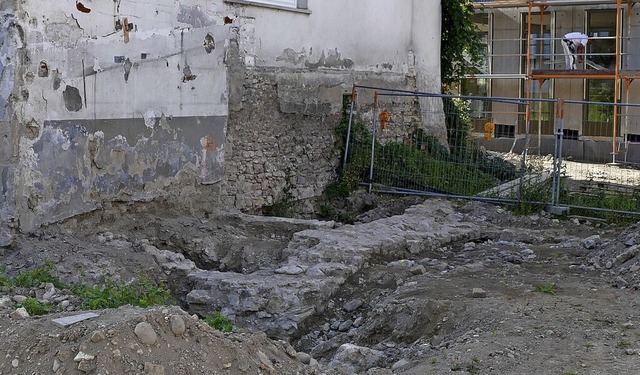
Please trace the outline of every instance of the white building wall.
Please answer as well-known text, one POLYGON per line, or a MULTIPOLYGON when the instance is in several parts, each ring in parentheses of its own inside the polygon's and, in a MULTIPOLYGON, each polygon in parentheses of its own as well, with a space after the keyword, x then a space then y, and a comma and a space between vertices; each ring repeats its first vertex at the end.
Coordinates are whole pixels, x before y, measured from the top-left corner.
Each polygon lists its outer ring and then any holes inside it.
MULTIPOLYGON (((3 17, 3 39, 0 44, 0 102, 5 123, 2 156, 3 199, 12 212, 2 213, 1 220, 15 219, 25 230, 93 210, 106 201, 146 200, 166 195, 170 186, 186 181, 197 185, 178 189, 177 200, 189 201, 189 194, 204 194, 211 199, 195 209, 216 207, 218 200, 207 187, 226 182, 224 168, 229 158, 236 158, 227 145, 230 111, 247 111, 246 93, 256 88, 247 71, 274 72, 278 112, 307 117, 310 133, 325 132, 328 151, 333 142, 324 118, 340 114, 343 94, 350 92, 352 83, 374 83, 381 86, 426 91, 440 91, 439 62, 440 9, 438 1, 344 0, 309 0, 309 12, 290 11, 221 0, 83 1, 4 0, 0 10, 13 18, 3 17), (242 61, 234 60, 231 53, 240 53, 242 61)), ((326 182, 326 174, 299 179, 301 198, 316 194, 326 182)), ((249 197, 255 203, 274 201, 272 181, 264 179, 259 194, 271 194, 267 197, 249 197)), ((285 176, 267 161, 257 169, 269 171, 274 176, 285 176)), ((238 117, 247 121, 234 126, 258 126, 249 115, 238 117)), ((433 120, 427 125, 441 132, 445 123, 433 120)), ((313 145, 313 139, 294 142, 313 145)))

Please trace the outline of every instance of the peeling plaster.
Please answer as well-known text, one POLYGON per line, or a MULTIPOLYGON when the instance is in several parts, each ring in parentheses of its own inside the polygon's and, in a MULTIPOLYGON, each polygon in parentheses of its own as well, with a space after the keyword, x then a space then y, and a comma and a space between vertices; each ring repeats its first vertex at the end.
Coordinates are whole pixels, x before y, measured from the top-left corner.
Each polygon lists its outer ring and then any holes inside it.
POLYGON ((276 61, 282 61, 286 63, 294 64, 295 65, 299 65, 306 62, 306 50, 304 47, 299 53, 290 48, 286 48, 281 55, 276 57, 276 61))
POLYGON ((63 93, 63 97, 65 104, 66 109, 71 112, 77 112, 81 110, 83 106, 82 103, 82 98, 78 89, 75 87, 67 85, 63 93))
POLYGON ((215 22, 198 6, 189 7, 181 4, 179 12, 177 16, 177 21, 182 23, 187 24, 195 28, 201 28, 209 26, 215 25, 215 22))
POLYGON ((341 54, 336 47, 334 50, 328 50, 326 55, 324 50, 323 50, 319 59, 316 63, 307 62, 306 64, 307 68, 311 69, 326 68, 332 68, 349 69, 353 68, 354 64, 353 60, 345 58, 342 58, 341 54))

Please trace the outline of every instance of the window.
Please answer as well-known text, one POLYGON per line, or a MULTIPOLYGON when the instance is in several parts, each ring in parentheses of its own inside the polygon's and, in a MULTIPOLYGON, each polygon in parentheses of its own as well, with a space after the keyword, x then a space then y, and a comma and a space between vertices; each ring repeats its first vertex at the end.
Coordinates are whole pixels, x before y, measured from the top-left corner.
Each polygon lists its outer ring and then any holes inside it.
POLYGON ((308 0, 225 0, 225 2, 230 3, 235 3, 249 5, 260 5, 268 7, 272 7, 281 9, 284 8, 303 10, 308 10, 308 0))
POLYGON ((588 46, 587 51, 587 69, 615 69, 615 45, 616 23, 616 10, 593 10, 588 12, 587 17, 587 33, 590 37, 592 41, 588 46))
MULTIPOLYGON (((554 55, 553 57, 551 28, 552 22, 552 13, 545 12, 544 14, 532 13, 530 44, 528 36, 529 29, 528 14, 524 13, 521 15, 522 23, 522 52, 523 50, 521 73, 527 73, 527 69, 536 70, 546 70, 553 69, 554 55), (529 62, 530 66, 527 65, 527 45, 529 45, 529 62)), ((531 102, 530 134, 545 134, 549 135, 554 133, 554 119, 553 104, 549 102, 531 102)), ((552 87, 551 80, 538 81, 526 80, 522 86, 521 97, 526 98, 527 85, 529 85, 529 98, 546 99, 552 98, 552 87)), ((526 107, 521 105, 520 110, 521 114, 518 123, 518 131, 521 135, 526 133, 527 124, 525 120, 526 107)))
MULTIPOLYGON (((604 104, 607 103, 613 103, 614 99, 614 80, 586 80, 586 101, 602 103, 603 104, 587 104, 585 107, 585 116, 586 120, 583 132, 585 136, 613 136, 614 108, 613 104, 604 104)), ((618 130, 617 134, 620 134, 618 130)))
MULTIPOLYGON (((481 58, 480 64, 476 65, 467 65, 467 73, 472 74, 487 74, 491 73, 489 35, 490 31, 490 15, 485 13, 477 13, 472 16, 472 20, 480 38, 480 40, 484 47, 481 58)), ((473 122, 474 131, 483 132, 485 123, 491 120, 491 102, 482 100, 470 100, 470 116, 473 122)), ((485 78, 469 78, 462 81, 459 91, 460 95, 477 96, 485 97, 490 95, 489 90, 489 80, 485 78)))
POLYGON ((530 68, 533 70, 552 69, 551 65, 553 58, 551 32, 551 23, 552 15, 548 12, 541 15, 540 13, 532 13, 531 36, 529 44, 528 38, 529 26, 527 21, 528 15, 522 13, 522 50, 523 52, 521 73, 527 73, 527 43, 529 46, 529 58, 530 68))
POLYGON ((297 8, 297 0, 251 0, 258 3, 263 3, 272 5, 288 7, 297 8))
POLYGON ((489 39, 489 34, 490 22, 489 15, 482 13, 472 15, 472 20, 477 31, 484 48, 482 52, 481 62, 479 66, 478 65, 471 68, 477 70, 473 73, 484 73, 486 74, 491 72, 489 58, 490 54, 489 39))

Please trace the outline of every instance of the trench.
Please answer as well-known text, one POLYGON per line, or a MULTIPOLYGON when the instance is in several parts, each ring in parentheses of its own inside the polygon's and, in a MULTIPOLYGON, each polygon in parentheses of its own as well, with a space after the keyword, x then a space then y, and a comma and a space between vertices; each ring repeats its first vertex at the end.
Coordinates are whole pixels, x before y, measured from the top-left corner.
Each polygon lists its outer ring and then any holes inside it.
MULTIPOLYGON (((302 279, 302 275, 273 275, 274 270, 287 263, 287 258, 296 246, 312 248, 320 241, 312 237, 302 242, 297 237, 301 233, 318 230, 319 224, 313 221, 235 216, 230 216, 203 222, 184 223, 178 231, 171 225, 157 224, 152 243, 155 247, 181 254, 199 269, 197 276, 177 273, 170 277, 169 286, 182 308, 189 312, 204 316, 220 310, 237 326, 266 332, 271 338, 288 340, 296 350, 306 352, 321 362, 328 362, 341 344, 350 343, 386 352, 385 366, 391 366, 394 361, 403 357, 402 348, 419 341, 428 342, 435 337, 451 335, 454 330, 453 325, 443 324, 443 317, 455 310, 456 305, 443 296, 435 295, 431 298, 417 298, 411 293, 403 295, 402 289, 407 285, 429 285, 428 268, 438 267, 426 261, 444 257, 455 261, 455 254, 467 241, 483 242, 490 238, 491 234, 475 232, 447 242, 431 242, 422 251, 411 253, 404 242, 382 245, 372 250, 363 262, 339 281, 327 288, 310 291, 311 297, 294 306, 288 311, 275 309, 268 300, 264 306, 239 303, 237 309, 229 310, 225 293, 235 293, 241 299, 260 299, 260 292, 280 303, 281 294, 289 294, 288 288, 296 289, 297 284, 279 286, 284 290, 269 289, 268 284, 283 282, 276 278, 288 277, 302 279), (196 304, 189 296, 195 290, 214 290, 213 297, 196 304), (281 322, 294 320, 301 310, 308 311, 291 326, 281 322), (234 285, 228 280, 240 280, 234 285)), ((308 288, 307 284, 301 283, 299 288, 308 288)))

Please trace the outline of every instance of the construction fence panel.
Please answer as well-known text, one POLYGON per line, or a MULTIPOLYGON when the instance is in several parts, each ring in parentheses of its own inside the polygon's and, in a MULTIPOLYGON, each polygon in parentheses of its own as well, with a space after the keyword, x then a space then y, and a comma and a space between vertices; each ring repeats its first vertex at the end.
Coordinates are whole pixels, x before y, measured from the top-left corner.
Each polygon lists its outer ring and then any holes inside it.
POLYGON ((633 213, 640 213, 640 129, 636 129, 640 123, 640 106, 636 104, 602 102, 570 101, 563 101, 562 118, 558 132, 559 147, 558 158, 559 183, 556 187, 557 205, 569 207, 573 212, 584 210, 602 210, 610 212, 633 213))
MULTIPOLYGON (((527 110, 534 107, 531 101, 514 98, 456 96, 425 93, 417 93, 377 89, 371 98, 372 108, 369 124, 360 124, 350 116, 348 142, 344 162, 345 171, 353 175, 357 173, 360 183, 372 190, 386 193, 427 195, 478 199, 491 201, 516 202, 528 201, 544 204, 552 204, 553 185, 552 160, 542 163, 535 159, 531 164, 526 152, 530 138, 528 122, 527 110), (416 98, 416 105, 420 106, 422 117, 408 128, 406 123, 398 124, 392 103, 408 97, 416 98), (503 144, 503 152, 490 151, 473 136, 479 129, 482 142, 503 144), (368 158, 368 168, 363 167, 368 158)), ((555 100, 546 100, 553 108, 550 113, 555 113, 555 100)))

